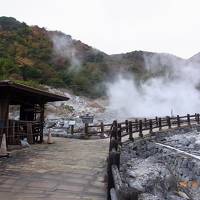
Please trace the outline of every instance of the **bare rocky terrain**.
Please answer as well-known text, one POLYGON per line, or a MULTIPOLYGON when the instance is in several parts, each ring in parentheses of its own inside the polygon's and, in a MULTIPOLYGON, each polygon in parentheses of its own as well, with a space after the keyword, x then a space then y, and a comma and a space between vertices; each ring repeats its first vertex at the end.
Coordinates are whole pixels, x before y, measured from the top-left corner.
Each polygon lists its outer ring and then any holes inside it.
POLYGON ((121 117, 117 111, 113 110, 109 107, 109 101, 106 97, 102 98, 93 99, 81 96, 77 96, 73 94, 73 93, 66 89, 58 89, 47 87, 46 87, 48 91, 53 93, 62 95, 67 96, 71 99, 65 102, 61 102, 49 103, 46 105, 46 109, 45 114, 46 121, 51 121, 53 120, 57 121, 68 120, 75 120, 76 122, 75 128, 76 127, 81 127, 84 125, 79 117, 89 114, 90 116, 94 116, 94 119, 93 124, 99 124, 102 122, 107 123, 111 123, 116 119, 120 120, 121 121, 126 119, 122 117, 121 117))
POLYGON ((200 139, 200 131, 199 127, 194 127, 193 129, 185 128, 178 130, 171 130, 161 133, 156 134, 150 138, 123 145, 122 150, 120 172, 124 182, 127 186, 134 191, 137 191, 139 200, 184 200, 188 199, 195 200, 199 200, 200 188, 200 139))

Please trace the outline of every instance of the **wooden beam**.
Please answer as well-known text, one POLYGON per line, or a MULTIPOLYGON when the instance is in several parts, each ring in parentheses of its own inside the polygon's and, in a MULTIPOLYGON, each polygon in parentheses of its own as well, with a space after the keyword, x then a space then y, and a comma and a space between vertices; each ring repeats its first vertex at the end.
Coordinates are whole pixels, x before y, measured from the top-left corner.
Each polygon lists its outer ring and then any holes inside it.
POLYGON ((2 135, 4 131, 5 132, 7 136, 8 133, 7 132, 8 129, 7 128, 8 123, 9 107, 9 98, 4 97, 6 98, 4 99, 0 99, 0 121, 2 128, 0 130, 0 135, 2 135))
POLYGON ((41 113, 40 114, 40 120, 41 126, 40 139, 40 143, 44 142, 43 141, 43 135, 44 121, 44 113, 45 107, 43 102, 42 104, 40 104, 41 113))

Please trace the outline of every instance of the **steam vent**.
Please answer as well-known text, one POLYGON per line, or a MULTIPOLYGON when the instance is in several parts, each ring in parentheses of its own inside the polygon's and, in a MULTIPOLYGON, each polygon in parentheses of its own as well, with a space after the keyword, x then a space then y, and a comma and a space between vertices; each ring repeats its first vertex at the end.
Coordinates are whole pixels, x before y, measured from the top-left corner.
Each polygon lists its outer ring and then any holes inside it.
POLYGON ((162 133, 159 132, 147 139, 141 139, 137 141, 128 143, 122 146, 121 159, 120 174, 122 178, 122 182, 124 182, 131 191, 137 193, 139 200, 164 200, 162 199, 172 200, 199 199, 200 191, 199 183, 200 183, 200 127, 193 127, 192 129, 188 128, 184 128, 177 130, 166 131, 162 133))

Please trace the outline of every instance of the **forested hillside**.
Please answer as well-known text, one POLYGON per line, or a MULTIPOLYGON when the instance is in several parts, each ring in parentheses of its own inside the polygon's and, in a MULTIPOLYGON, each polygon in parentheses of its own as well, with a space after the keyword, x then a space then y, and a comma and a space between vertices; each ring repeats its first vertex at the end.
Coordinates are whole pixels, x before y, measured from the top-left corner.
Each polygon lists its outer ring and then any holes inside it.
MULTIPOLYGON (((186 62, 185 60, 169 54, 158 54, 150 52, 139 51, 135 51, 128 53, 113 55, 108 55, 83 43, 79 40, 75 40, 70 36, 58 31, 48 31, 44 28, 41 28, 37 26, 29 26, 16 20, 15 18, 7 17, 0 17, 0 79, 10 79, 37 87, 42 84, 58 87, 65 87, 71 89, 75 94, 88 96, 91 97, 98 97, 105 94, 105 87, 104 83, 113 79, 118 73, 128 73, 131 77, 132 75, 138 80, 145 80, 150 77, 159 76, 170 72, 170 66, 176 64, 180 65, 182 62, 186 62)), ((192 60, 200 60, 197 54, 192 60)), ((191 58, 187 61, 191 62, 191 58)))
POLYGON ((104 62, 104 58, 105 54, 88 46, 77 40, 72 40, 72 38, 60 32, 50 32, 36 26, 29 26, 24 23, 18 22, 15 18, 1 17, 0 20, 0 79, 9 79, 19 81, 36 87, 39 84, 44 84, 56 87, 67 87, 72 89, 76 93, 88 95, 94 97, 102 95, 104 90, 100 83, 102 82, 105 77, 107 66, 104 62), (51 38, 55 36, 60 37, 65 37, 74 49, 76 55, 72 55, 81 63, 75 63, 71 62, 71 58, 68 56, 64 56, 54 51, 54 43, 51 38), (72 66, 77 65, 79 66, 72 66))

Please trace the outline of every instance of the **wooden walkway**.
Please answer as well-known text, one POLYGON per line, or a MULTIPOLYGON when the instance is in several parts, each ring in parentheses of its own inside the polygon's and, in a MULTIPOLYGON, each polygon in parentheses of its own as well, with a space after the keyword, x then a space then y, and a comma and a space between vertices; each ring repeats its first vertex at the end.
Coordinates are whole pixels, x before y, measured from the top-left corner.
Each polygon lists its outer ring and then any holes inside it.
POLYGON ((75 200, 79 199, 88 200, 106 200, 106 188, 104 178, 106 172, 105 168, 106 162, 106 158, 108 154, 108 146, 109 140, 83 140, 59 138, 54 138, 55 143, 50 145, 44 144, 34 145, 29 149, 20 150, 13 154, 13 155, 10 159, 0 160, 0 200, 75 200))

